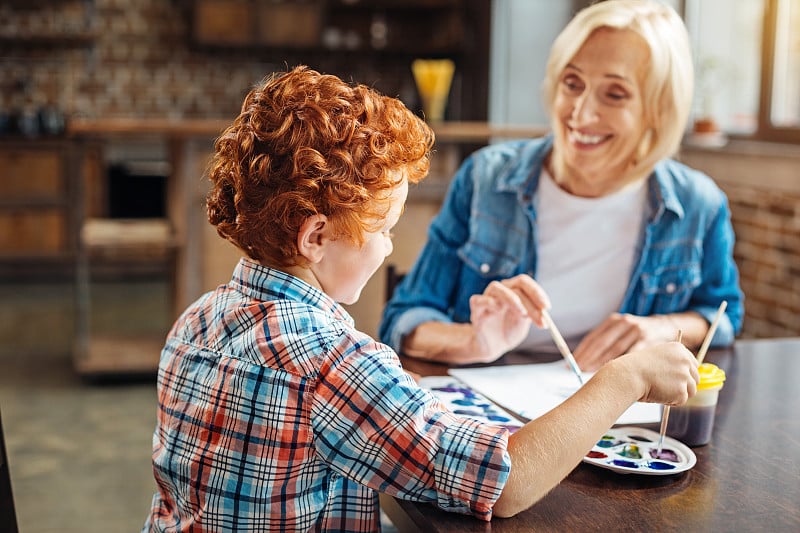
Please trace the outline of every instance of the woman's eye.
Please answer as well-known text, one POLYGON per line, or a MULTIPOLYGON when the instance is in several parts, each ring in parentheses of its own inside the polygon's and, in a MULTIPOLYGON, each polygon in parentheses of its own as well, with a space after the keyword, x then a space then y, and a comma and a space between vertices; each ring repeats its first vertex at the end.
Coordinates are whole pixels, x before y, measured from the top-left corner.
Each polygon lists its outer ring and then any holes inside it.
POLYGON ((578 92, 583 89, 583 84, 576 78, 570 76, 564 79, 562 83, 570 92, 578 92))
POLYGON ((606 94, 608 98, 615 101, 620 101, 626 98, 628 96, 624 93, 614 92, 610 92, 606 94))

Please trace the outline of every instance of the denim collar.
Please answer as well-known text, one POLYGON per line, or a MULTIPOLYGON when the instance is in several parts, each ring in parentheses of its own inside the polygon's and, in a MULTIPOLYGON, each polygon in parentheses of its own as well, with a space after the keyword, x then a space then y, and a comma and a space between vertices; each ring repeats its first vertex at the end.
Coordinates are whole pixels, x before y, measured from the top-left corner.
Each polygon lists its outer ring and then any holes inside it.
MULTIPOLYGON (((496 191, 517 193, 521 204, 528 205, 531 201, 537 189, 544 161, 553 146, 553 134, 548 134, 542 138, 522 145, 516 156, 509 160, 500 171, 496 184, 496 191)), ((666 211, 672 212, 679 219, 684 217, 685 211, 676 193, 672 175, 669 169, 672 160, 667 160, 658 162, 648 179, 649 185, 649 194, 648 217, 652 222, 658 221, 666 211)))

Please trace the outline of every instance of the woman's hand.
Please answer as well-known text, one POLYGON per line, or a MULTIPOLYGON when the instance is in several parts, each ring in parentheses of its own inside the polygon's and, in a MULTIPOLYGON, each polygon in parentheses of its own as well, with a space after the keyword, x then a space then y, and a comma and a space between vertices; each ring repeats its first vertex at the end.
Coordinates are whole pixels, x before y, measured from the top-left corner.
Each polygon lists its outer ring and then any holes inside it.
POLYGON ((490 363, 519 345, 526 338, 532 322, 543 327, 541 310, 550 307, 549 299, 544 291, 529 275, 519 275, 512 278, 490 283, 483 293, 470 297, 471 323, 458 323, 431 321, 422 323, 404 337, 401 349, 403 354, 412 357, 449 364, 461 365, 479 363, 490 363))
POLYGON ((659 343, 672 341, 676 338, 677 330, 676 323, 666 315, 657 315, 646 317, 624 314, 614 313, 592 331, 584 337, 573 353, 575 359, 581 370, 590 372, 596 370, 606 362, 625 353, 652 346, 659 343))
POLYGON ((475 353, 480 355, 481 362, 490 362, 516 347, 526 338, 532 322, 543 327, 541 310, 550 306, 548 297, 537 283, 528 275, 519 275, 499 282, 495 280, 489 284, 482 294, 470 297, 471 320, 475 353))

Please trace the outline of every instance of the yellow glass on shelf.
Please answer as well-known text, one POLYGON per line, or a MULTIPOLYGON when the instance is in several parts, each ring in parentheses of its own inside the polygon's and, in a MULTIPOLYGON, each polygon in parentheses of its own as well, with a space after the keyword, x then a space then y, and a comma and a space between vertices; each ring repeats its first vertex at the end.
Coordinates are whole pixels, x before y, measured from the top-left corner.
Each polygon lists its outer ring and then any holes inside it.
POLYGON ((439 122, 443 119, 455 67, 454 62, 448 59, 415 59, 412 63, 412 71, 419 95, 422 103, 425 120, 429 122, 439 122))

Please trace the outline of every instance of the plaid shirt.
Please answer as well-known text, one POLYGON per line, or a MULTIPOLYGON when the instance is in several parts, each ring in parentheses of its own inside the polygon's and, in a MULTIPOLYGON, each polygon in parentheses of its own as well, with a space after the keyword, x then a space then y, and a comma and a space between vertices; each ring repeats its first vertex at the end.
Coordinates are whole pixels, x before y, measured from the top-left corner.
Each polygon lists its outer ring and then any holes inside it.
POLYGON ((507 430, 457 417, 407 376, 393 351, 353 328, 352 318, 326 294, 291 276, 242 258, 229 283, 205 295, 187 309, 172 328, 161 356, 158 380, 159 411, 154 437, 153 466, 158 487, 145 531, 379 531, 378 491, 404 499, 434 503, 446 510, 472 514, 487 521, 508 476, 507 430))

